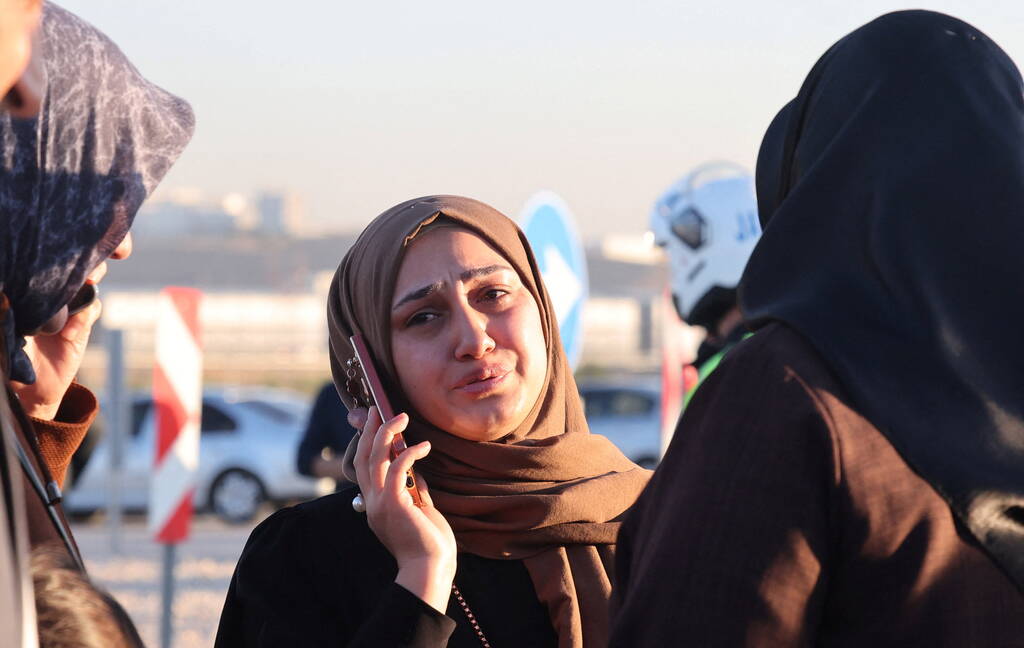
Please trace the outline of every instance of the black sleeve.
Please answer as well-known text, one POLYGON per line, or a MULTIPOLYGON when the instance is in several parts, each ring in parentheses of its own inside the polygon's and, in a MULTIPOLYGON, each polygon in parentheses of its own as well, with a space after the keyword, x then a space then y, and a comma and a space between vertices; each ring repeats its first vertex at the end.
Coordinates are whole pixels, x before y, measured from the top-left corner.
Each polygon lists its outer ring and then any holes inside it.
POLYGON ((325 395, 329 386, 320 391, 311 410, 303 436, 298 449, 296 460, 296 468, 299 473, 306 476, 315 477, 312 471, 312 463, 314 458, 320 455, 323 449, 328 446, 330 425, 328 420, 329 412, 325 409, 326 402, 325 395))
POLYGON ((834 468, 830 430, 796 375, 780 362, 765 357, 734 357, 732 352, 698 390, 678 426, 669 449, 655 475, 620 530, 616 560, 616 590, 613 596, 612 646, 803 646, 812 644, 824 605, 830 535, 830 503, 834 490, 834 468))
POLYGON ((266 648, 283 646, 324 647, 382 647, 414 646, 424 648, 440 648, 446 645, 456 623, 384 576, 392 565, 385 565, 372 553, 367 560, 360 551, 350 551, 344 539, 331 537, 336 529, 324 528, 312 517, 295 507, 276 512, 254 530, 243 550, 230 584, 217 633, 215 648, 241 647, 266 648))
POLYGON ((378 647, 404 646, 420 648, 434 648, 446 646, 456 624, 450 617, 443 615, 422 600, 397 583, 391 583, 371 614, 359 628, 354 638, 347 645, 351 647, 378 647))

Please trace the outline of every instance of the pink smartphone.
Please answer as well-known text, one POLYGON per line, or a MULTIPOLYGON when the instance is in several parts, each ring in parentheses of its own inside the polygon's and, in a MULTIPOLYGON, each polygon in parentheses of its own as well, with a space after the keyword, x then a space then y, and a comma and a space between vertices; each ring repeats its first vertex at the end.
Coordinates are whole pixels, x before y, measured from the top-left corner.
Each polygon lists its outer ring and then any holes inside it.
MULTIPOLYGON (((380 413, 382 420, 386 422, 395 416, 395 412, 391 406, 378 375, 370 352, 361 335, 357 334, 350 337, 350 341, 361 373, 361 383, 365 398, 361 399, 367 407, 375 405, 380 413)), ((414 473, 411 469, 407 472, 406 481, 406 487, 415 504, 421 507, 425 505, 417 487, 414 473)), ((390 454, 392 461, 408 447, 401 432, 394 436, 391 445, 390 454)))

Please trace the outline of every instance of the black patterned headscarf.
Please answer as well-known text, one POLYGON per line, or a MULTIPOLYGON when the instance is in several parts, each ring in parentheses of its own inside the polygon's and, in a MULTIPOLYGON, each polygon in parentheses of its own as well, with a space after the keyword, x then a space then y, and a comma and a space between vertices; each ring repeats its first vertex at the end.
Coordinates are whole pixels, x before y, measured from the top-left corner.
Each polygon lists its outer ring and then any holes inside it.
POLYGON ((65 306, 83 284, 87 275, 113 252, 128 232, 137 211, 180 154, 192 135, 195 120, 189 104, 145 80, 110 39, 80 18, 51 3, 45 3, 39 39, 47 81, 38 118, 23 120, 0 114, 0 287, 11 308, 2 322, 4 341, 9 357, 10 379, 33 383, 34 371, 22 349, 25 335, 37 329, 65 306))

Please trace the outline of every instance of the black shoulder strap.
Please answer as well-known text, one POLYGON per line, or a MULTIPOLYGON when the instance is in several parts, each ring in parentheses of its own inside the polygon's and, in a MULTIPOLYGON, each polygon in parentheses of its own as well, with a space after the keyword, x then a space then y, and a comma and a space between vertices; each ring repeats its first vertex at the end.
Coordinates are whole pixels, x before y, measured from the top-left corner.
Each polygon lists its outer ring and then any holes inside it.
POLYGON ((20 463, 28 481, 36 495, 40 498, 52 523, 79 569, 84 573, 85 565, 77 546, 73 540, 70 528, 57 509, 57 505, 62 501, 62 493, 59 486, 49 473, 45 463, 42 459, 37 447, 34 443, 34 433, 31 423, 8 384, 6 388, 8 402, 16 420, 15 424, 21 426, 24 435, 14 434, 15 449, 20 463), (34 454, 42 474, 28 456, 29 450, 34 454), (21 437, 29 439, 30 448, 26 449, 21 437))
MULTIPOLYGON (((0 625, 8 634, 11 645, 26 648, 36 645, 35 634, 36 621, 28 557, 29 549, 22 486, 13 457, 17 438, 13 425, 13 418, 5 393, 0 392, 0 625)), ((0 381, 5 376, 0 371, 0 381)))

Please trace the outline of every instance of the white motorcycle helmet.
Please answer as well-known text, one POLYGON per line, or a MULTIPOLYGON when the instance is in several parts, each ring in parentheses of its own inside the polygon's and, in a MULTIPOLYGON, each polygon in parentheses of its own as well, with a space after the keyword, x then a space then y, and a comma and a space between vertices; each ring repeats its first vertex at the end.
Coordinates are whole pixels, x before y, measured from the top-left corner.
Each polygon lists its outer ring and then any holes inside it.
POLYGON ((735 164, 724 162, 714 162, 700 166, 669 188, 656 202, 651 213, 651 227, 655 243, 664 248, 669 260, 671 289, 678 314, 687 323, 711 329, 736 302, 736 289, 747 261, 761 234, 757 211, 753 179, 747 171, 735 164))

